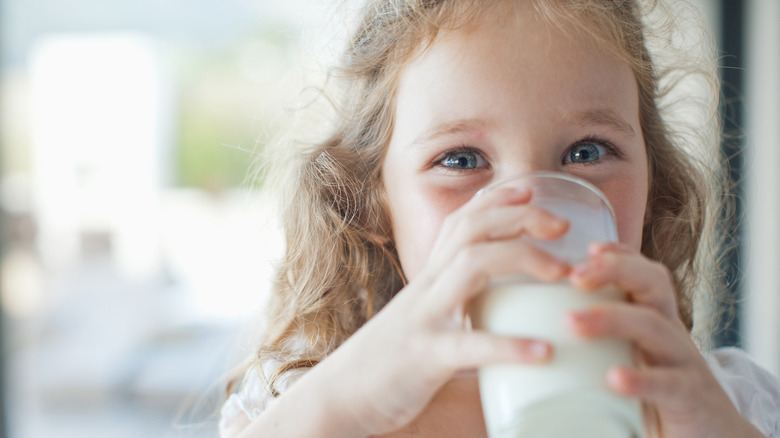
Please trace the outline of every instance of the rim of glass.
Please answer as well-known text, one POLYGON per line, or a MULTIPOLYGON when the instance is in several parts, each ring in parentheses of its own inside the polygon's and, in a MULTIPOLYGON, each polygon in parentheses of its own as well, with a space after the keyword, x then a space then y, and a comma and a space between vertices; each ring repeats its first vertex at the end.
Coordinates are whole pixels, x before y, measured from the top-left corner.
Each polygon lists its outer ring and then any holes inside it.
POLYGON ((563 173, 550 171, 534 171, 515 175, 509 178, 501 180, 487 186, 482 190, 491 190, 513 181, 539 177, 555 179, 567 181, 575 183, 593 192, 603 203, 607 208, 614 222, 616 223, 616 218, 614 210, 609 201, 600 189, 584 179, 571 175, 563 173))

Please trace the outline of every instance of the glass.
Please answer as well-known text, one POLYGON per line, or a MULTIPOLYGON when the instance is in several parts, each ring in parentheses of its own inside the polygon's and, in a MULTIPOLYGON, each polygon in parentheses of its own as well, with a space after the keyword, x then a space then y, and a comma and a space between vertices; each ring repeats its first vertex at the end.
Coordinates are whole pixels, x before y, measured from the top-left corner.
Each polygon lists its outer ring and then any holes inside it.
MULTIPOLYGON (((593 292, 585 292, 575 289, 566 278, 556 283, 545 283, 524 274, 493 278, 487 290, 474 304, 470 313, 473 327, 500 334, 545 340, 554 346, 554 356, 550 363, 541 365, 500 364, 483 367, 479 370, 479 385, 488 433, 491 438, 552 438, 575 437, 624 438, 642 436, 641 408, 638 400, 622 397, 609 390, 606 384, 607 371, 611 366, 633 364, 630 342, 617 339, 583 339, 565 327, 564 318, 567 313, 591 307, 599 302, 624 299, 624 294, 612 286, 593 292)), ((551 173, 530 173, 492 185, 487 190, 503 187, 527 187, 533 192, 530 204, 569 220, 571 226, 563 237, 553 240, 539 240, 524 235, 522 239, 573 265, 587 258, 587 247, 590 242, 618 241, 614 213, 606 197, 595 187, 583 180, 565 174, 551 173)))

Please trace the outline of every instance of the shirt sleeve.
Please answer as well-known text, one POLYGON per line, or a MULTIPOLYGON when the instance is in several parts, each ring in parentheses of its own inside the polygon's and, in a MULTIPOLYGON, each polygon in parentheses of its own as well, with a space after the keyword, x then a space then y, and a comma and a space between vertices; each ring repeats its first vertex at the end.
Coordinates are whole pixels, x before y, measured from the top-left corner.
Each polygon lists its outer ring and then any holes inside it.
POLYGON ((231 438, 239 433, 248 423, 248 418, 241 406, 241 400, 238 394, 235 393, 230 395, 221 408, 220 417, 218 428, 220 438, 231 438))
POLYGON ((753 362, 745 352, 736 348, 720 348, 704 355, 714 375, 741 414, 759 429, 766 436, 772 438, 780 438, 780 381, 770 373, 753 362))
MULTIPOLYGON (((270 385, 265 377, 279 365, 274 362, 270 361, 264 364, 262 371, 257 367, 252 368, 246 373, 238 391, 230 395, 221 408, 219 426, 219 437, 225 438, 230 436, 230 432, 235 431, 237 426, 254 420, 276 400, 270 385)), ((274 387, 278 393, 282 393, 305 373, 305 368, 287 372, 276 380, 274 387)))

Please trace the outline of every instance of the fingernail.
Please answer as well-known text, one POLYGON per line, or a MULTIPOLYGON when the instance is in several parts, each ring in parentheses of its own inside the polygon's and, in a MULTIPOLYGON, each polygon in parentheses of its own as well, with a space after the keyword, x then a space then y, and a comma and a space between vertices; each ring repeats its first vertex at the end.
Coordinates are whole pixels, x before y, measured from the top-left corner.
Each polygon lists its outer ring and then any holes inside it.
POLYGON ((528 347, 528 351, 532 357, 540 359, 548 356, 550 348, 546 343, 538 341, 532 341, 528 347))
POLYGON ((522 196, 524 197, 529 195, 530 193, 530 189, 526 187, 512 187, 513 193, 514 195, 518 196, 522 196))
POLYGON ((588 255, 593 256, 599 255, 600 254, 604 251, 605 247, 602 243, 598 242, 593 242, 588 245, 587 251, 588 255))
POLYGON ((567 263, 561 260, 555 259, 554 263, 550 264, 549 276, 550 280, 556 280, 560 279, 564 277, 569 273, 570 267, 567 263))
POLYGON ((587 274, 588 270, 588 268, 586 264, 585 263, 581 263, 576 265, 572 268, 571 275, 577 277, 583 277, 587 274))
POLYGON ((579 286, 584 286, 586 281, 588 277, 592 271, 591 266, 587 262, 583 262, 576 265, 572 268, 569 274, 569 278, 575 280, 579 286))
POLYGON ((472 199, 475 199, 485 195, 487 193, 497 189, 510 190, 513 195, 520 196, 527 196, 530 192, 529 188, 523 187, 509 187, 503 188, 492 186, 488 186, 482 188, 473 195, 472 199))
POLYGON ((590 314, 586 311, 574 311, 576 312, 571 312, 566 316, 567 322, 571 325, 581 325, 589 322, 590 318, 590 314))
POLYGON ((618 367, 615 366, 610 368, 607 373, 607 385, 613 390, 623 395, 628 396, 636 394, 638 391, 639 382, 636 375, 630 368, 618 367))
POLYGON ((561 218, 554 218, 551 222, 552 226, 558 229, 562 229, 568 226, 568 220, 561 218))

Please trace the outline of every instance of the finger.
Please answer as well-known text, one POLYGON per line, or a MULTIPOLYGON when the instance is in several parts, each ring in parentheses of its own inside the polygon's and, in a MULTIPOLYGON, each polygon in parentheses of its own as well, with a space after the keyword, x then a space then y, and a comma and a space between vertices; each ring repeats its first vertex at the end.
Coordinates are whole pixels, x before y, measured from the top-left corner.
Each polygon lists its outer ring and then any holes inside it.
POLYGON ((527 204, 531 197, 531 192, 526 189, 503 188, 499 190, 481 191, 467 202, 444 219, 438 236, 433 247, 429 264, 436 264, 436 254, 444 258, 437 263, 440 264, 450 257, 455 249, 471 241, 472 230, 465 227, 465 234, 462 229, 456 232, 455 228, 462 219, 471 215, 501 206, 518 205, 527 204))
POLYGON ((525 234, 535 238, 548 240, 563 236, 568 229, 569 222, 545 210, 529 205, 524 206, 500 207, 488 210, 477 215, 473 215, 458 223, 457 228, 465 233, 472 229, 472 241, 495 240, 510 238, 525 234))
POLYGON ((468 214, 474 211, 478 211, 501 205, 513 205, 526 204, 530 201, 532 194, 530 190, 526 188, 503 188, 495 190, 481 191, 458 209, 456 213, 468 214))
POLYGON ((481 191, 465 204, 447 217, 442 225, 442 234, 447 235, 462 236, 466 235, 470 236, 476 234, 475 229, 480 231, 486 227, 481 226, 481 222, 475 222, 474 216, 479 217, 485 213, 497 208, 504 207, 508 207, 527 206, 532 196, 531 191, 525 188, 502 188, 488 191, 481 191))
POLYGON ((568 221, 539 208, 527 205, 519 206, 503 206, 491 208, 483 211, 472 212, 468 215, 459 215, 453 219, 448 218, 439 235, 436 247, 442 247, 457 248, 467 244, 488 240, 497 240, 510 238, 525 234, 540 239, 554 239, 563 236, 568 228, 568 221))
POLYGON ((564 235, 568 228, 568 221, 558 217, 544 210, 527 205, 494 207, 483 211, 472 212, 468 215, 459 215, 454 218, 448 218, 446 224, 442 227, 432 252, 431 263, 432 269, 437 270, 441 269, 454 258, 458 251, 465 246, 481 242, 516 238, 524 234, 534 238, 547 240, 558 238, 564 235))
POLYGON ((430 306, 438 312, 443 310, 448 312, 458 307, 484 290, 491 277, 524 273, 542 281, 549 282, 556 281, 564 277, 569 268, 566 262, 562 261, 526 242, 518 240, 505 240, 507 241, 488 242, 472 245, 461 250, 453 260, 440 273, 429 289, 430 306))
POLYGON ((501 336, 481 331, 449 331, 438 338, 435 347, 431 350, 435 360, 444 365, 450 372, 492 364, 505 363, 540 364, 547 362, 552 358, 553 352, 552 346, 545 342, 538 340, 501 336))
POLYGON ((601 251, 587 260, 573 267, 569 276, 570 282, 576 287, 587 290, 595 290, 610 284, 627 293, 628 300, 640 304, 655 308, 671 320, 679 320, 675 294, 671 273, 663 264, 650 260, 638 253, 628 251, 624 249, 617 249, 616 251, 608 250, 601 251))
POLYGON ((613 242, 607 241, 605 242, 593 242, 588 245, 587 251, 589 256, 595 256, 608 251, 611 252, 625 253, 629 254, 638 252, 636 250, 622 243, 618 242, 613 242))
POLYGON ((690 360, 692 352, 696 351, 683 327, 677 326, 653 309, 629 304, 616 302, 599 305, 588 309, 567 314, 565 321, 569 328, 579 335, 588 338, 600 338, 607 337, 624 339, 633 342, 649 360, 652 364, 676 365, 685 363, 690 360))
POLYGON ((607 385, 614 391, 624 396, 637 397, 649 402, 664 406, 672 409, 693 406, 700 402, 692 390, 685 389, 698 387, 691 379, 690 373, 685 373, 679 368, 660 368, 612 367, 607 374, 607 385))

